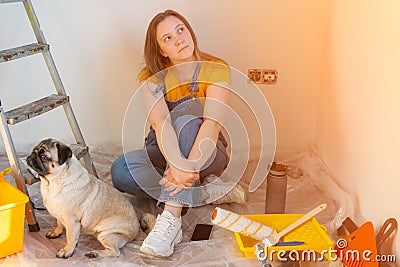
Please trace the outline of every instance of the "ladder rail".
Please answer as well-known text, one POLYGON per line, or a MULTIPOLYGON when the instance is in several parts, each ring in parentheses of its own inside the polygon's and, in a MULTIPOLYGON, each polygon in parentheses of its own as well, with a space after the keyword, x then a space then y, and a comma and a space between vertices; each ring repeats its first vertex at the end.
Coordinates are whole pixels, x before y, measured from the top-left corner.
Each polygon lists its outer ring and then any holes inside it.
MULTIPOLYGON (((47 43, 44 35, 40 27, 40 25, 35 12, 33 8, 33 6, 30 0, 25 0, 23 3, 26 12, 38 43, 47 43)), ((55 63, 51 55, 50 51, 47 53, 43 53, 43 56, 45 60, 48 70, 50 71, 51 77, 58 93, 61 94, 66 95, 66 91, 65 90, 59 74, 56 68, 55 63)))
MULTIPOLYGON (((25 181, 21 174, 21 168, 13 142, 11 136, 11 134, 8 128, 6 119, 4 111, 0 100, 0 117, 1 115, 0 124, 0 131, 3 139, 6 152, 8 156, 9 162, 13 172, 13 177, 15 182, 18 189, 26 195, 29 196, 29 194, 26 186, 25 181)), ((29 230, 32 232, 36 232, 40 230, 39 225, 34 212, 32 202, 28 201, 26 204, 25 212, 28 223, 29 230)))
MULTIPOLYGON (((48 69, 56 89, 59 94, 66 95, 66 92, 60 76, 57 70, 55 63, 51 54, 50 49, 42 53, 48 69)), ((32 4, 30 0, 24 0, 23 3, 30 22, 36 38, 39 43, 46 43, 46 40, 41 28, 32 4)), ((78 144, 86 146, 83 135, 77 122, 77 120, 72 109, 70 102, 66 102, 63 106, 66 115, 74 136, 78 144)), ((89 153, 86 153, 83 157, 84 161, 89 173, 98 177, 97 173, 92 160, 89 153)))

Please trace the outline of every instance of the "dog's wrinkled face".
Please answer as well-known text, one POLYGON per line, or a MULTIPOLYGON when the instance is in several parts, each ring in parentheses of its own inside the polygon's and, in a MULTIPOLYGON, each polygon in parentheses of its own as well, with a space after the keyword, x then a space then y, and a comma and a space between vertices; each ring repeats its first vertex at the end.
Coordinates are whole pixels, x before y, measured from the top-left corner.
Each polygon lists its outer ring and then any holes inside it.
POLYGON ((72 157, 72 152, 70 148, 66 145, 56 140, 50 138, 42 141, 36 146, 33 149, 27 160, 28 165, 42 176, 45 176, 49 174, 55 174, 59 172, 61 168, 60 168, 68 159, 72 157))

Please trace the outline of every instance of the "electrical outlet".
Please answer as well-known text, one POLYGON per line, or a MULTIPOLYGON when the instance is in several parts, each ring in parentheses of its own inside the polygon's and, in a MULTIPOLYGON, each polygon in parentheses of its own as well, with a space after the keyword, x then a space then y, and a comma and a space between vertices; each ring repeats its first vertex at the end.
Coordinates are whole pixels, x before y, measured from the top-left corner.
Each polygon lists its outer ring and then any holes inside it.
POLYGON ((249 82, 253 81, 255 83, 261 83, 262 81, 262 70, 260 69, 248 69, 248 74, 249 82))
POLYGON ((262 75, 262 83, 265 84, 277 84, 278 74, 277 70, 271 69, 267 70, 263 70, 262 75))
POLYGON ((257 84, 275 84, 277 83, 278 75, 278 71, 275 69, 248 69, 248 81, 249 83, 253 82, 257 84))

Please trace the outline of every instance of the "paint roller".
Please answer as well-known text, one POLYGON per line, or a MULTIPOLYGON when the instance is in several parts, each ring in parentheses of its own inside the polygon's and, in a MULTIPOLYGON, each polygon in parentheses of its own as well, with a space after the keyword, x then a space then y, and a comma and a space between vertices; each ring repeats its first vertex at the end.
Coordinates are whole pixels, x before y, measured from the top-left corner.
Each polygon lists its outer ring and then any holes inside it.
POLYGON ((236 232, 257 240, 261 241, 267 237, 275 233, 276 232, 273 228, 252 220, 240 215, 233 212, 216 207, 213 212, 211 218, 211 222, 216 225, 231 231, 236 232))

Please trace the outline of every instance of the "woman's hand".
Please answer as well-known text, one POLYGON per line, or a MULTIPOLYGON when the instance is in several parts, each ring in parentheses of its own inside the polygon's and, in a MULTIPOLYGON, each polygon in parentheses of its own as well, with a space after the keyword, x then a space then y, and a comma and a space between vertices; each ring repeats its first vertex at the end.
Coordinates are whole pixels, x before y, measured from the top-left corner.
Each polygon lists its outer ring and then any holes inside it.
POLYGON ((199 180, 199 173, 197 172, 191 171, 193 172, 184 171, 172 166, 169 166, 171 167, 167 169, 165 173, 166 176, 171 176, 177 185, 178 184, 184 184, 188 183, 192 184, 196 181, 199 180))
POLYGON ((165 176, 160 180, 159 184, 161 185, 165 185, 164 190, 168 192, 172 192, 170 194, 172 197, 184 189, 187 189, 193 186, 193 183, 199 179, 199 173, 197 172, 185 172, 180 170, 173 167, 171 167, 165 171, 165 176), (179 177, 178 179, 175 177, 179 177))

